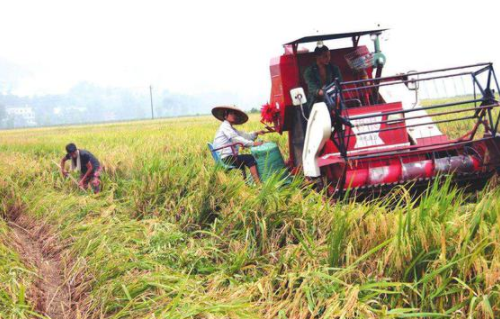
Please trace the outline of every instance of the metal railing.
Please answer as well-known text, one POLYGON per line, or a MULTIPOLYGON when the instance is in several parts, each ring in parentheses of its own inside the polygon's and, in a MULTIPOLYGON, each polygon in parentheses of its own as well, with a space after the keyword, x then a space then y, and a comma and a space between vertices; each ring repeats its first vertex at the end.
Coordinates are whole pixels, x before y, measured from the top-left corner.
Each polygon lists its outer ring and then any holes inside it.
POLYGON ((474 141, 483 141, 494 138, 497 133, 500 117, 499 106, 495 91, 499 93, 500 87, 491 62, 422 72, 413 72, 394 76, 335 83, 326 88, 325 101, 332 117, 333 128, 331 139, 342 157, 347 160, 358 160, 398 154, 404 151, 407 156, 415 151, 447 149, 467 145, 474 141), (408 145, 403 145, 396 151, 392 149, 381 149, 380 145, 358 149, 353 148, 353 139, 363 139, 370 142, 370 137, 383 133, 400 134, 408 134, 408 145), (401 109, 371 113, 370 110, 387 103, 401 103, 401 109), (421 100, 421 92, 427 90, 427 100, 421 100), (418 143, 418 139, 426 139, 424 143, 418 143), (435 94, 428 94, 434 90, 435 94), (357 101, 353 105, 352 100, 357 101))

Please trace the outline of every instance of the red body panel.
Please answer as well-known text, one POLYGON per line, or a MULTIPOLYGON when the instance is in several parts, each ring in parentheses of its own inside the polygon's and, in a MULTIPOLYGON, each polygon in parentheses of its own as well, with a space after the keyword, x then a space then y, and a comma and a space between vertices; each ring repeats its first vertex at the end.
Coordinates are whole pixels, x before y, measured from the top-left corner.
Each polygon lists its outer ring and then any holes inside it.
MULTIPOLYGON (((403 110, 400 102, 348 109, 346 113, 351 118, 356 116, 377 114, 381 115, 373 118, 352 121, 354 125, 367 124, 356 129, 346 128, 346 143, 348 146, 348 154, 366 154, 394 148, 395 149, 409 146, 409 142, 404 120, 390 124, 385 123, 377 124, 370 124, 370 122, 379 122, 388 120, 387 116, 383 113, 403 110), (368 132, 383 130, 381 132, 375 133, 368 132), (366 134, 356 135, 357 133, 370 133, 366 134)), ((330 139, 326 144, 320 156, 331 155, 340 155, 338 150, 330 139)), ((332 164, 320 158, 320 166, 332 164)))
POLYGON ((398 122, 386 123, 377 123, 383 121, 387 121, 388 117, 385 113, 389 112, 402 111, 402 106, 400 102, 395 103, 385 104, 380 105, 368 106, 350 109, 346 111, 349 118, 355 118, 356 116, 369 115, 375 116, 368 119, 350 120, 355 126, 352 128, 346 128, 346 134, 352 135, 348 140, 348 151, 363 151, 367 152, 395 147, 403 147, 409 145, 408 135, 406 129, 404 119, 398 122), (375 133, 368 132, 380 131, 375 133), (364 125, 358 127, 355 125, 364 125))
POLYGON ((271 94, 271 105, 275 106, 279 112, 279 116, 275 124, 277 131, 281 133, 285 117, 285 111, 286 107, 292 105, 291 97, 289 93, 291 89, 297 87, 299 82, 299 75, 297 67, 296 60, 294 55, 284 55, 272 59, 270 68, 272 85, 271 94))

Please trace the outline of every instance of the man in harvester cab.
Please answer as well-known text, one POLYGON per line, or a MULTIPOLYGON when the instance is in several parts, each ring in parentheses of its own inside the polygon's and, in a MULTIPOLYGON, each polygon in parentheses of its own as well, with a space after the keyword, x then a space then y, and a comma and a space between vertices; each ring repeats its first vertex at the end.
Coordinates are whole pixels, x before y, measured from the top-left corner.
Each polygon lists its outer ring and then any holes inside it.
POLYGON ((321 43, 318 43, 318 46, 314 49, 315 62, 304 71, 304 79, 306 83, 308 92, 306 109, 305 114, 308 117, 314 104, 318 102, 322 102, 324 97, 324 88, 332 83, 337 79, 342 83, 342 76, 340 70, 337 66, 331 64, 330 61, 331 58, 329 48, 321 43))
POLYGON ((266 133, 266 131, 260 131, 247 133, 234 128, 234 125, 240 125, 248 122, 248 116, 245 112, 234 106, 220 106, 212 108, 212 115, 222 122, 215 135, 213 143, 214 149, 218 149, 218 153, 222 161, 228 165, 232 165, 244 171, 245 167, 248 167, 253 179, 256 183, 260 183, 259 175, 255 158, 249 154, 239 154, 240 144, 245 147, 259 146, 264 143, 260 141, 255 141, 258 136, 266 133))

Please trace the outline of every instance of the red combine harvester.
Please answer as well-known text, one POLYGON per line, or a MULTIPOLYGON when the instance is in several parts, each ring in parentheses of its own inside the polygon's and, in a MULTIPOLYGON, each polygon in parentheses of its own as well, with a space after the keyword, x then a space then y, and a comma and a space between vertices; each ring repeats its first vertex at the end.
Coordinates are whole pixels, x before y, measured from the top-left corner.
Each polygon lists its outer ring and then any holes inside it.
POLYGON ((288 165, 296 174, 302 170, 305 176, 328 188, 330 194, 341 194, 349 188, 351 193, 361 194, 385 192, 396 185, 410 183, 418 188, 427 187, 429 183, 438 177, 452 175, 455 183, 481 188, 500 167, 500 136, 497 132, 499 121, 498 104, 493 87, 499 92, 498 82, 492 64, 487 63, 422 72, 413 72, 382 78, 382 72, 386 59, 380 49, 380 36, 385 29, 359 32, 310 36, 284 44, 285 54, 271 60, 272 89, 270 103, 262 108, 262 121, 274 124, 274 129, 281 134, 288 131, 289 155, 288 165), (316 103, 306 111, 307 86, 304 79, 304 69, 315 62, 314 54, 299 46, 304 43, 313 43, 340 39, 352 40, 352 46, 330 50, 331 62, 340 69, 343 81, 336 80, 324 88, 324 101, 316 103), (374 45, 374 52, 370 52, 366 45, 358 45, 362 36, 369 36, 374 45), (419 98, 426 94, 426 99, 419 98))

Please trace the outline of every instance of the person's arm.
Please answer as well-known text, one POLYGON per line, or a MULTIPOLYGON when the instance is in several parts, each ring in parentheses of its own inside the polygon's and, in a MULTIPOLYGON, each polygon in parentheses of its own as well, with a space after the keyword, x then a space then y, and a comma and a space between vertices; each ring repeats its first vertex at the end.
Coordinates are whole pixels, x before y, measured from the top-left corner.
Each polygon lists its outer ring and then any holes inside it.
MULTIPOLYGON (((229 140, 230 140, 234 143, 241 143, 243 146, 248 147, 255 146, 255 144, 251 138, 247 138, 244 136, 239 134, 243 133, 241 132, 236 130, 230 126, 226 126, 222 127, 223 132, 229 140)), ((245 135, 247 135, 247 137, 251 137, 252 136, 248 136, 246 132, 245 135)))
POLYGON ((322 94, 321 86, 316 75, 315 76, 314 71, 312 67, 310 67, 305 70, 304 75, 304 79, 306 83, 309 94, 313 94, 316 97, 321 96, 322 94))
POLYGON ((87 171, 83 177, 81 179, 78 186, 83 187, 84 181, 92 174, 94 169, 92 163, 89 161, 86 166, 87 167, 87 171))
POLYGON ((257 137, 259 133, 257 132, 252 132, 248 133, 243 131, 240 131, 235 129, 236 132, 241 136, 248 140, 254 141, 257 137))
POLYGON ((68 173, 65 169, 65 163, 68 159, 66 154, 61 160, 60 165, 61 173, 63 176, 67 176, 68 174, 68 173))
POLYGON ((246 147, 256 146, 262 144, 261 142, 254 142, 254 141, 250 139, 246 139, 245 137, 234 134, 234 136, 230 138, 233 143, 240 143, 244 145, 246 147))
POLYGON ((253 132, 249 133, 238 131, 237 132, 241 134, 242 134, 244 138, 248 140, 250 142, 247 144, 243 144, 246 146, 244 147, 258 146, 263 144, 263 142, 261 141, 255 141, 257 137, 260 134, 260 130, 259 132, 253 132))
POLYGON ((259 131, 253 132, 257 135, 255 136, 264 135, 268 133, 271 133, 271 131, 267 130, 261 130, 259 131))

